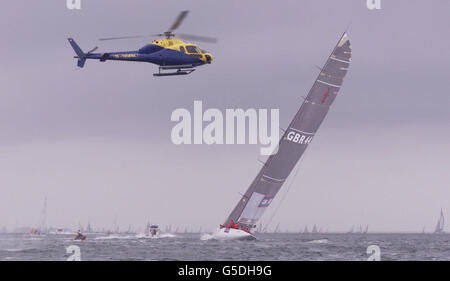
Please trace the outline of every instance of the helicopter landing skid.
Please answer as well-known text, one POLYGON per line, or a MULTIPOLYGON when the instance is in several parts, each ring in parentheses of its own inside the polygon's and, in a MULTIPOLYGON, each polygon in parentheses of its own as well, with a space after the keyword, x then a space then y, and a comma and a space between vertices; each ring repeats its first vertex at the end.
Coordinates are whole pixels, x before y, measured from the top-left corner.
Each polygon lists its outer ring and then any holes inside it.
POLYGON ((192 65, 180 65, 176 66, 161 66, 159 67, 159 71, 158 73, 154 73, 153 76, 158 76, 156 77, 163 76, 167 76, 182 75, 186 75, 191 73, 196 70, 195 69, 192 65), (169 70, 173 70, 171 69, 176 69, 176 71, 172 72, 167 72, 165 73, 160 71, 169 70))

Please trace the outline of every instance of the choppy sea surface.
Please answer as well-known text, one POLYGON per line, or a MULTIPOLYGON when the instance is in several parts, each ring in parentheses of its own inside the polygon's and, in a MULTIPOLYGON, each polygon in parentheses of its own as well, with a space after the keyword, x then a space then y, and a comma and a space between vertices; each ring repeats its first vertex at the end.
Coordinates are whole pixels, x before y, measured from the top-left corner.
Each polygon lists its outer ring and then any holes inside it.
POLYGON ((187 233, 185 234, 164 234, 159 238, 146 238, 142 236, 133 234, 108 235, 104 234, 88 234, 86 241, 71 241, 72 235, 65 235, 51 234, 36 236, 32 236, 28 234, 0 234, 0 260, 5 261, 25 260, 44 261, 52 260, 61 261, 67 260, 72 254, 67 254, 67 248, 74 244, 79 247, 81 260, 142 260, 146 261, 157 260, 267 260, 351 260, 366 260, 376 252, 371 251, 367 252, 369 246, 374 245, 379 247, 380 260, 450 260, 450 234, 297 234, 291 233, 257 234, 258 239, 251 241, 238 241, 234 240, 222 241, 210 239, 201 239, 205 235, 198 233, 187 233))

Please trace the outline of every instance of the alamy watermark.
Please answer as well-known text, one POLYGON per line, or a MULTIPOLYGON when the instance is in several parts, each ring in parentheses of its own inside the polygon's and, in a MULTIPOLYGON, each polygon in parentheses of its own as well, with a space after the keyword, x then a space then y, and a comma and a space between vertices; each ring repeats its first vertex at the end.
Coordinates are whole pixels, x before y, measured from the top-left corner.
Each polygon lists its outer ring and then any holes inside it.
POLYGON ((66 252, 67 254, 71 254, 67 259, 67 261, 81 261, 81 250, 79 246, 73 245, 71 245, 66 248, 66 252))
POLYGON ((66 5, 67 9, 73 10, 77 9, 77 10, 81 9, 81 0, 66 0, 66 5))
POLYGON ((367 261, 380 261, 381 259, 381 250, 379 246, 377 245, 371 245, 367 247, 366 252, 369 256, 367 259, 367 261))
POLYGON ((269 155, 276 154, 278 149, 279 135, 279 109, 270 109, 270 125, 268 124, 269 118, 268 113, 269 109, 256 109, 252 108, 245 110, 240 108, 236 109, 226 109, 224 115, 221 110, 214 108, 210 108, 203 112, 203 106, 202 101, 194 101, 193 115, 188 109, 182 108, 175 109, 171 115, 171 121, 178 123, 172 128, 171 137, 172 142, 177 145, 184 144, 247 144, 262 144, 260 151, 261 155, 269 155), (206 126, 203 125, 206 121, 206 126))
POLYGON ((367 0, 366 3, 367 8, 370 10, 372 10, 377 9, 377 10, 381 9, 381 0, 367 0))

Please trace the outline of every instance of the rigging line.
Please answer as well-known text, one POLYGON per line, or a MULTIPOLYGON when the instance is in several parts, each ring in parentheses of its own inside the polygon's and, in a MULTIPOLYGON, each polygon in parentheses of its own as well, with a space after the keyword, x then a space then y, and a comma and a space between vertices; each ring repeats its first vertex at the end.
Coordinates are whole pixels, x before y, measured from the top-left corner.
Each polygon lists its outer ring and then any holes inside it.
POLYGON ((274 211, 269 219, 269 220, 264 229, 265 230, 267 230, 268 227, 271 223, 274 217, 282 204, 287 196, 287 195, 293 184, 294 183, 298 173, 307 153, 307 151, 305 151, 303 156, 300 160, 300 163, 298 163, 296 170, 293 177, 292 178, 291 182, 290 182, 286 191, 278 205, 274 210, 274 211))

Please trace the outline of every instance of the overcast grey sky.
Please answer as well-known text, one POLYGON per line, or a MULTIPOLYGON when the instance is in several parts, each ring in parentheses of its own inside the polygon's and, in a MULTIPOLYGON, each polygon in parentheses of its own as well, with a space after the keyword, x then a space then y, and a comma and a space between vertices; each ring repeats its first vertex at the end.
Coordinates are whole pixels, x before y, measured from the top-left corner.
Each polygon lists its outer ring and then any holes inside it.
POLYGON ((450 79, 450 1, 382 1, 382 10, 367 10, 365 0, 255 1, 193 1, 83 0, 81 11, 67 11, 64 0, 36 1, 12 0, 0 10, 1 57, 0 90, 0 226, 37 225, 44 198, 48 197, 48 225, 73 226, 90 221, 94 227, 112 227, 116 216, 121 228, 144 225, 147 220, 163 224, 201 227, 211 230, 222 223, 260 169, 258 145, 172 145, 170 138, 172 110, 182 107, 192 109, 194 100, 202 100, 205 108, 280 108, 280 127, 286 127, 318 74, 317 66, 322 65, 346 27, 354 50, 352 65, 332 109, 300 163, 300 170, 285 197, 289 184, 285 185, 262 220, 268 222, 283 197, 283 202, 273 218, 272 226, 279 222, 282 229, 298 230, 316 224, 324 229, 346 231, 354 225, 368 224, 373 231, 420 231, 424 225, 429 232, 434 228, 441 206, 450 218, 450 102, 448 86, 450 79), (84 69, 75 71, 74 53, 65 38, 73 37, 85 51, 99 45, 99 51, 136 50, 148 42, 142 39, 104 42, 96 41, 99 37, 157 33, 166 30, 179 12, 185 9, 192 11, 180 28, 181 32, 219 37, 219 44, 200 44, 215 55, 213 64, 201 67, 189 76, 156 78, 151 75, 157 68, 152 64, 88 61, 84 69))

